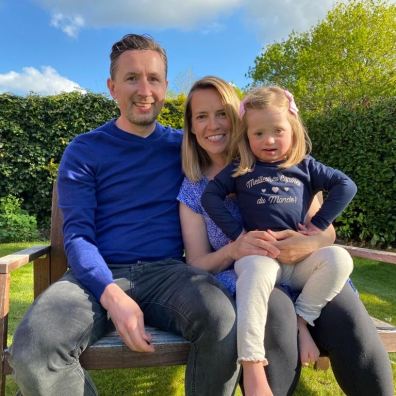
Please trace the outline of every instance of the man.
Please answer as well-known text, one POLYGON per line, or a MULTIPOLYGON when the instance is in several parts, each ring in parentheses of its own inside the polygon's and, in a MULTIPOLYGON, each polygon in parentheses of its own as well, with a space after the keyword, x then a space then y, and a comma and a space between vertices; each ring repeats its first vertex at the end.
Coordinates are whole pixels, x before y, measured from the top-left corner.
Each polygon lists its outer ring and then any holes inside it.
POLYGON ((149 336, 144 329, 145 324, 177 332, 193 343, 186 370, 186 395, 230 395, 234 393, 237 378, 235 312, 233 303, 209 274, 187 265, 182 261, 182 242, 176 197, 182 180, 180 157, 181 133, 155 122, 164 102, 167 85, 167 58, 164 50, 149 37, 130 34, 113 45, 108 89, 120 108, 120 117, 74 139, 66 149, 60 165, 58 178, 59 204, 63 212, 65 247, 70 270, 36 300, 16 331, 11 352, 16 381, 23 395, 96 395, 97 391, 90 377, 81 367, 78 360, 82 351, 105 333, 109 315, 126 345, 133 350, 149 353, 155 351, 149 336))

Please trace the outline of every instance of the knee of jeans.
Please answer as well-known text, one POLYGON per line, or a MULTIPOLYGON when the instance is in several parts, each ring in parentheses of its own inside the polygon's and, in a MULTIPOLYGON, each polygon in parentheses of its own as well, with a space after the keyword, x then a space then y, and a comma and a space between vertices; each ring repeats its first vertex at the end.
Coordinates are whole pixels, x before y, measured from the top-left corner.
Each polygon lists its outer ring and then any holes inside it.
POLYGON ((8 360, 10 364, 13 369, 14 373, 16 373, 20 371, 24 373, 26 367, 27 369, 29 365, 28 363, 33 361, 29 358, 28 354, 24 352, 23 348, 18 348, 18 343, 17 343, 14 338, 14 343, 10 346, 9 350, 10 354, 9 355, 8 360))
POLYGON ((191 335, 193 339, 197 339, 203 336, 219 341, 229 336, 231 337, 236 337, 236 310, 233 302, 222 290, 215 286, 209 286, 202 301, 198 304, 195 304, 194 308, 190 317, 191 329, 191 335))
POLYGON ((48 322, 44 325, 39 321, 34 320, 28 315, 21 323, 17 329, 14 336, 13 343, 10 349, 10 363, 16 373, 19 371, 20 375, 27 376, 31 373, 33 374, 41 370, 56 370, 62 367, 73 364, 78 362, 77 351, 67 348, 64 338, 64 332, 52 329, 48 322))
POLYGON ((40 349, 36 349, 32 339, 29 335, 23 336, 22 334, 20 337, 17 331, 14 337, 13 342, 10 348, 9 362, 14 372, 14 374, 17 378, 22 377, 30 378, 29 377, 35 378, 34 371, 40 366, 40 362, 44 359, 40 359, 36 352, 40 352, 40 349))

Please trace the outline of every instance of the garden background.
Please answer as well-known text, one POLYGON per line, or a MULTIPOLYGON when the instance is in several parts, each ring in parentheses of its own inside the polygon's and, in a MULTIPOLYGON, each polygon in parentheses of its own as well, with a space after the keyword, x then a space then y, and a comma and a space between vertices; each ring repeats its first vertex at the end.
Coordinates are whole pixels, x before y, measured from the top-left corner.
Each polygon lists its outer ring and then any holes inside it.
MULTIPOLYGON (((286 40, 268 45, 256 58, 247 74, 252 80, 251 86, 275 84, 286 87, 293 92, 313 142, 313 156, 324 163, 344 171, 357 183, 358 193, 347 209, 335 222, 338 237, 347 243, 394 250, 396 234, 396 154, 396 6, 383 1, 371 0, 352 0, 345 3, 339 3, 316 26, 303 33, 291 33, 286 40)), ((106 95, 74 92, 49 96, 0 94, 0 244, 0 256, 26 245, 4 243, 13 242, 45 240, 48 235, 52 184, 55 178, 61 156, 67 144, 78 134, 88 131, 117 116, 118 112, 115 102, 106 95)), ((396 325, 396 293, 392 284, 396 284, 396 269, 391 266, 365 260, 356 260, 353 278, 370 313, 396 325)), ((94 374, 101 387, 101 394, 111 394, 112 384, 117 383, 117 388, 128 389, 134 387, 146 390, 130 394, 157 394, 155 389, 173 389, 172 394, 182 394, 182 368, 161 369, 164 382, 157 387, 159 373, 154 370, 129 370, 118 373, 94 374)), ((13 277, 13 291, 18 307, 16 315, 10 319, 12 331, 31 300, 31 269, 29 265, 13 277)), ((298 394, 339 394, 331 374, 307 373, 298 394)), ((169 94, 159 119, 160 122, 178 128, 183 127, 183 108, 186 92, 169 94)), ((236 88, 241 98, 249 87, 236 88)), ((15 392, 12 383, 7 392, 15 392)))

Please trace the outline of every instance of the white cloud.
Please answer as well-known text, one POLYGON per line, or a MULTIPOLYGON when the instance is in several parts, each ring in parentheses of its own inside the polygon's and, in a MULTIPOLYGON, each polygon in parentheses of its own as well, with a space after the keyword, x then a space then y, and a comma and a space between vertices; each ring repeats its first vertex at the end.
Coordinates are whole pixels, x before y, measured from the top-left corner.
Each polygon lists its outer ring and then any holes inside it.
POLYGON ((78 15, 70 17, 66 16, 61 13, 54 13, 52 17, 50 24, 55 27, 61 29, 64 33, 73 38, 77 37, 80 29, 85 25, 84 18, 78 15))
POLYGON ((249 26, 253 26, 258 32, 260 38, 267 42, 279 41, 287 38, 291 31, 300 32, 306 31, 311 27, 315 25, 326 16, 327 12, 335 5, 336 0, 323 0, 319 1, 305 0, 249 0, 244 2, 246 14, 246 22, 249 26))
POLYGON ((227 15, 243 4, 243 0, 148 0, 114 0, 110 1, 104 0, 97 0, 93 3, 89 0, 36 0, 53 14, 53 19, 57 20, 57 15, 61 15, 64 21, 69 21, 68 25, 74 26, 75 18, 81 18, 82 23, 92 27, 124 26, 137 27, 146 27, 154 29, 176 28, 186 30, 191 29, 203 24, 213 22, 219 17, 227 15))
MULTIPOLYGON (((292 30, 299 32, 305 31, 317 24, 338 1, 345 2, 349 0, 322 0, 318 1, 306 0, 110 0, 97 0, 93 2, 89 0, 35 0, 52 14, 52 24, 71 36, 75 37, 83 26, 99 28, 103 27, 126 26, 130 28, 168 29, 168 28, 185 30, 192 29, 197 29, 203 33, 215 33, 222 30, 222 18, 238 13, 244 15, 247 28, 257 30, 261 41, 268 42, 286 39, 292 30)), ((387 0, 391 3, 396 3, 396 0, 387 0)))
POLYGON ((86 91, 80 87, 77 83, 62 76, 53 68, 49 66, 45 66, 38 70, 33 67, 24 67, 21 73, 13 71, 4 74, 0 74, 0 93, 7 92, 24 95, 33 92, 42 95, 52 95, 64 92, 78 91, 85 93, 86 91))
POLYGON ((201 33, 205 35, 214 34, 224 31, 226 27, 222 24, 215 22, 209 23, 206 27, 201 30, 201 33))

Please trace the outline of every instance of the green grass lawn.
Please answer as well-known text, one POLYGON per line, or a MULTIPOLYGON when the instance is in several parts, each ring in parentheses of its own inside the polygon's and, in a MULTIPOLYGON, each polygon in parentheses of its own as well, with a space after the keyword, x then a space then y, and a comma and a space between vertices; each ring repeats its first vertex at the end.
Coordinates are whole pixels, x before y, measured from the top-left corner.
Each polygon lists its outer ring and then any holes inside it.
MULTIPOLYGON (((184 379, 184 366, 158 368, 106 370, 99 370, 90 372, 101 396, 125 396, 140 395, 163 396, 180 396, 184 395, 183 383, 184 379)), ((396 290, 394 286, 396 282, 396 266, 373 261, 354 258, 355 266, 352 278, 359 291, 361 298, 371 315, 396 325, 396 290)), ((9 338, 7 342, 11 343, 12 336, 18 323, 33 299, 33 282, 32 265, 30 264, 12 273, 11 287, 11 302, 9 322, 9 338)), ((304 368, 295 396, 310 396, 343 395, 335 380, 331 370, 324 371, 316 371, 310 368, 304 368)), ((0 244, 0 257, 29 246, 29 244, 0 244)), ((6 395, 15 395, 17 389, 12 377, 7 377, 6 395)), ((393 377, 396 385, 396 354, 389 354, 392 363, 393 377)), ((241 396, 239 388, 236 395, 241 396)))

